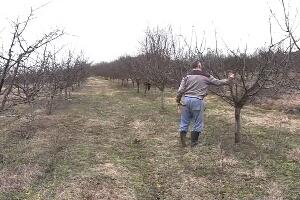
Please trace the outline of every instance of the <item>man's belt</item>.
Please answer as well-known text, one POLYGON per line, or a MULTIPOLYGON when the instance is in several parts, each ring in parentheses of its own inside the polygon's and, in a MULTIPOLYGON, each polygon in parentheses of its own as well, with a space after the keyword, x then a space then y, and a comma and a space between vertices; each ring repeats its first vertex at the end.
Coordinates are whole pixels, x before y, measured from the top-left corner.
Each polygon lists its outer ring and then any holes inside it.
POLYGON ((196 98, 202 100, 204 99, 204 96, 196 96, 198 97, 194 96, 186 96, 184 97, 192 98, 196 98))

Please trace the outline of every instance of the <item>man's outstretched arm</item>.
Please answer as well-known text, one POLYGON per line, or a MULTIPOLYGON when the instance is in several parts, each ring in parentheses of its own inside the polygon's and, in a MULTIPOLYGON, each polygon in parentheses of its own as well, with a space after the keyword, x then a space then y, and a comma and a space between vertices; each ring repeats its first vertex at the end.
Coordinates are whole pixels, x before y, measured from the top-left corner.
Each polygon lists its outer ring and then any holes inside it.
POLYGON ((211 75, 210 75, 209 79, 209 83, 213 85, 217 85, 218 86, 228 84, 234 79, 234 75, 233 73, 229 73, 229 75, 227 79, 217 79, 211 75))

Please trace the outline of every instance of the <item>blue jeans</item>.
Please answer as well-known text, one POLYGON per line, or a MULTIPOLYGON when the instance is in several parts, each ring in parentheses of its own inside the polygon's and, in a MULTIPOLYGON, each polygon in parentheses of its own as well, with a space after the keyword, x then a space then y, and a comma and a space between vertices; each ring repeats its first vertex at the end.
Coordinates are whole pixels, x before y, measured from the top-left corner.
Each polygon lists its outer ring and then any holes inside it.
POLYGON ((192 131, 201 132, 203 132, 202 131, 204 127, 204 114, 203 116, 204 108, 204 100, 194 97, 189 97, 185 96, 184 99, 184 105, 182 109, 181 116, 180 127, 180 131, 183 131, 188 132, 189 125, 192 120, 193 126, 193 127, 192 131))

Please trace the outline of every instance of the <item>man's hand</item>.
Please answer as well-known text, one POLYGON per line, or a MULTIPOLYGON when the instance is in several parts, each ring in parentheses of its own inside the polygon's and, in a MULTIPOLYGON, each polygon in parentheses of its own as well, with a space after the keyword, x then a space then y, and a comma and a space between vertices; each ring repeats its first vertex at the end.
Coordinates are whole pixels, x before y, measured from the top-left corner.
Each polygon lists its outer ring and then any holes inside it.
POLYGON ((178 103, 177 105, 177 109, 176 109, 178 114, 181 114, 181 107, 178 103))
POLYGON ((228 78, 229 80, 233 80, 235 78, 235 74, 234 74, 230 72, 229 71, 228 78))
POLYGON ((182 106, 184 105, 180 102, 177 102, 177 106, 182 106))

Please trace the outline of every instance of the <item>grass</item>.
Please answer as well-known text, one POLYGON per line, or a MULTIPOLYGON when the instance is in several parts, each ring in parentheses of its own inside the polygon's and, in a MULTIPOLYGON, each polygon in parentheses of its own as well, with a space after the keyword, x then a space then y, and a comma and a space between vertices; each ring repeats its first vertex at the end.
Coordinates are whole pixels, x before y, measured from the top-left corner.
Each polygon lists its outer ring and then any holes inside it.
POLYGON ((75 92, 70 102, 59 105, 52 116, 47 116, 42 112, 25 113, 17 118, 11 117, 2 117, 0 135, 0 199, 157 199, 285 199, 300 199, 300 175, 299 150, 300 138, 298 126, 299 118, 274 110, 269 110, 248 106, 242 112, 243 135, 241 144, 234 144, 233 132, 234 128, 234 110, 214 96, 208 97, 205 115, 205 130, 201 137, 201 145, 195 148, 181 148, 178 139, 178 117, 174 100, 174 91, 166 90, 166 110, 160 112, 159 91, 152 90, 146 96, 142 93, 138 94, 131 88, 121 88, 119 84, 98 78, 90 78, 85 86, 79 91, 75 92), (289 120, 283 122, 283 118, 289 120))

